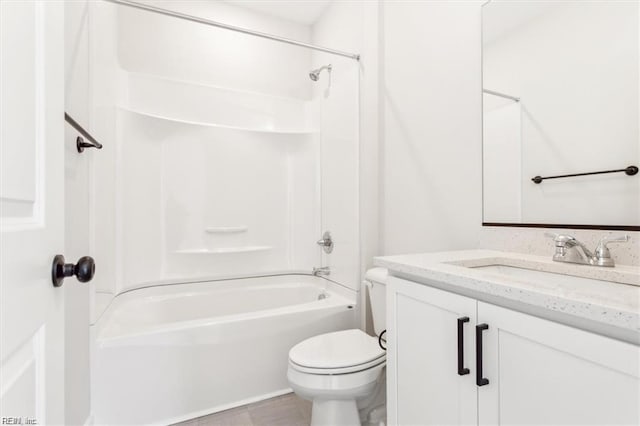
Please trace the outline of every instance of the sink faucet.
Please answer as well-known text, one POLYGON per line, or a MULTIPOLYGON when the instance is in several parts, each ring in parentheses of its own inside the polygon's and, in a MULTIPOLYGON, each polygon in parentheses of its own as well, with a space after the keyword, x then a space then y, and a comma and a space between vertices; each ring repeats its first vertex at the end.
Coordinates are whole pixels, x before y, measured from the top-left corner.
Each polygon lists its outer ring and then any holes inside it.
POLYGON ((330 274, 330 268, 328 267, 314 267, 312 271, 312 275, 317 276, 325 276, 330 274))
POLYGON ((571 235, 567 235, 552 233, 545 233, 545 236, 553 238, 555 245, 555 252, 553 256, 553 261, 583 264, 607 267, 613 267, 615 264, 612 258, 607 244, 613 242, 626 242, 630 240, 628 235, 616 237, 605 237, 600 240, 596 248, 595 253, 592 253, 586 246, 571 235))

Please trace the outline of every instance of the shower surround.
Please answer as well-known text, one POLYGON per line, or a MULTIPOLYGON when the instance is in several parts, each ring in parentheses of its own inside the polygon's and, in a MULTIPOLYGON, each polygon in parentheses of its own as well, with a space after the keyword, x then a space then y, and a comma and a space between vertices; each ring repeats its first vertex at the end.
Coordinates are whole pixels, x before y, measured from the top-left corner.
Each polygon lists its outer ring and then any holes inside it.
MULTIPOLYGON (((130 8, 103 2, 89 4, 95 68, 91 76, 96 131, 107 141, 92 176, 95 192, 103 195, 92 200, 92 243, 101 262, 92 306, 92 410, 96 424, 170 423, 289 392, 285 374, 288 349, 299 341, 317 334, 355 327, 359 317, 359 226, 358 221, 359 65, 356 60, 130 8), (336 247, 329 255, 316 243, 326 229, 331 231, 336 247), (331 267, 331 275, 325 278, 309 276, 314 267, 331 267), (309 74, 327 65, 318 75, 314 81, 309 74), (134 395, 143 395, 148 404, 136 400, 134 395)), ((161 2, 156 6, 267 32, 311 43, 315 27, 281 20, 222 2, 161 2)))

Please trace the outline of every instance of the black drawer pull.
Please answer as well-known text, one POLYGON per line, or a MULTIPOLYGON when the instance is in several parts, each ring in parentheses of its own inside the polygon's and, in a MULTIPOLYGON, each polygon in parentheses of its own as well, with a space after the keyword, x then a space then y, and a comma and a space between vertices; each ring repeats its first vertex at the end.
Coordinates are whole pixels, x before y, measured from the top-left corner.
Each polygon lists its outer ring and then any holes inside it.
POLYGON ((460 376, 469 374, 470 372, 469 368, 464 368, 464 323, 469 322, 469 317, 461 317, 457 319, 457 372, 460 376))
POLYGON ((488 324, 484 323, 476 325, 476 382, 477 386, 484 386, 489 384, 489 380, 483 377, 483 336, 482 332, 489 329, 488 324))

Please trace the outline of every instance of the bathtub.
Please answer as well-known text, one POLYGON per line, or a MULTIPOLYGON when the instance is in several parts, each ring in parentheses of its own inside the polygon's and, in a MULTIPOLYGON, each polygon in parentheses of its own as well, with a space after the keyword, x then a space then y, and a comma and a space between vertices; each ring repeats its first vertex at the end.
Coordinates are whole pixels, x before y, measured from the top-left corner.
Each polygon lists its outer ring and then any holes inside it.
POLYGON ((92 329, 93 340, 92 359, 92 408, 95 424, 169 424, 290 392, 286 377, 289 348, 312 335, 355 327, 356 293, 323 278, 303 275, 276 276, 156 286, 130 291, 116 297, 92 329))

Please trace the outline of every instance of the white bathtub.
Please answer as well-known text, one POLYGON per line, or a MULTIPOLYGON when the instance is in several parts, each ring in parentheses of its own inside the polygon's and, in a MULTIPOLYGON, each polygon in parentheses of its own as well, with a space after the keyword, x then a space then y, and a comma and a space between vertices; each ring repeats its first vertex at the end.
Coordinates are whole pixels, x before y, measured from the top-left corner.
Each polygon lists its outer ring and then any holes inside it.
POLYGON ((300 275, 277 276, 158 286, 131 291, 117 297, 93 328, 92 403, 95 424, 168 424, 226 409, 291 391, 286 378, 288 351, 296 343, 316 334, 350 328, 355 326, 355 293, 322 278, 300 275))

